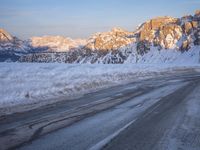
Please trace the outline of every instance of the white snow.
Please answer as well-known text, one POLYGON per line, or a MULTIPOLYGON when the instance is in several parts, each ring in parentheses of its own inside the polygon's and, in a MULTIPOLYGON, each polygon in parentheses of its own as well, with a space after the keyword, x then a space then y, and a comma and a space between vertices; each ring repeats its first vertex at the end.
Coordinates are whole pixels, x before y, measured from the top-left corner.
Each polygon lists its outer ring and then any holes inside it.
POLYGON ((125 62, 125 63, 129 63, 150 64, 163 64, 165 63, 173 65, 173 66, 177 64, 178 65, 183 64, 181 65, 186 65, 191 64, 189 65, 196 64, 200 64, 200 47, 198 46, 193 46, 189 51, 183 52, 179 51, 175 49, 165 49, 157 50, 157 47, 151 47, 150 51, 142 56, 135 53, 134 55, 130 55, 126 61, 125 62), (137 57, 137 61, 136 59, 137 57))
POLYGON ((144 78, 148 78, 154 76, 159 73, 164 71, 171 72, 174 70, 168 64, 162 65, 135 65, 131 64, 115 65, 108 65, 98 64, 94 65, 88 64, 55 64, 47 63, 49 64, 29 63, 0 63, 0 109, 20 105, 27 105, 31 104, 36 107, 57 101, 62 100, 61 97, 64 97, 65 100, 71 98, 75 96, 80 96, 86 93, 103 88, 118 84, 121 84, 144 78))

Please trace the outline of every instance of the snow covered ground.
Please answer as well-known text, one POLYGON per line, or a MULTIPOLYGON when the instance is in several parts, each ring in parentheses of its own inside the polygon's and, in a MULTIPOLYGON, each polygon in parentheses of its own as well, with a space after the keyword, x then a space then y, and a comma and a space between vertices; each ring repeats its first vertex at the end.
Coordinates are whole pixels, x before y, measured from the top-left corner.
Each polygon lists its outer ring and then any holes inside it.
MULTIPOLYGON (((25 106, 31 104, 31 108, 38 107, 47 104, 52 103, 56 101, 73 98, 95 90, 119 84, 122 84, 136 80, 145 78, 149 78, 153 76, 158 75, 162 72, 171 72, 175 71, 174 68, 184 68, 181 65, 174 67, 171 65, 157 65, 159 64, 151 65, 136 65, 130 64, 116 65, 106 65, 100 64, 96 65, 84 64, 57 64, 21 63, 0 63, 0 109, 10 108, 14 106, 25 106)), ((186 68, 190 68, 189 64, 186 68)))

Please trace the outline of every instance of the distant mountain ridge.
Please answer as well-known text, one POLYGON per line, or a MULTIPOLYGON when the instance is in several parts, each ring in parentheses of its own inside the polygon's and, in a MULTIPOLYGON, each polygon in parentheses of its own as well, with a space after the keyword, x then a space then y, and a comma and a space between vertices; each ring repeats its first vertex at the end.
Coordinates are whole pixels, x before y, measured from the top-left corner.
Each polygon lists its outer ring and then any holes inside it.
POLYGON ((34 37, 26 41, 19 40, 18 38, 13 37, 3 30, 0 30, 0 55, 8 53, 19 56, 16 60, 20 62, 53 62, 76 63, 124 63, 155 62, 171 62, 181 60, 186 57, 192 61, 195 60, 196 63, 199 59, 200 33, 200 11, 196 11, 194 15, 190 15, 179 18, 175 18, 167 16, 154 18, 140 25, 135 31, 131 32, 118 28, 114 28, 108 32, 96 33, 86 40, 80 40, 82 39, 74 40, 69 38, 58 36, 52 36, 34 37))
POLYGON ((56 52, 66 52, 72 49, 73 49, 77 48, 82 47, 86 44, 86 40, 80 39, 72 40, 71 38, 67 38, 62 36, 45 36, 41 37, 32 37, 30 40, 30 45, 34 48, 42 47, 46 47, 47 49, 47 51, 56 52))

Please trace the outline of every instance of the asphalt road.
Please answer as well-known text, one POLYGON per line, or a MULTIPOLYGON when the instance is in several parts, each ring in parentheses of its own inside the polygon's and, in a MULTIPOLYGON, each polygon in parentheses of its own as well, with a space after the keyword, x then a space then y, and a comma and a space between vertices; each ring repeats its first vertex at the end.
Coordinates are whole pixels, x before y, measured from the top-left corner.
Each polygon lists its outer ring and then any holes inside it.
POLYGON ((199 81, 191 81, 188 85, 177 90, 177 91, 166 96, 149 108, 130 126, 104 147, 104 149, 114 150, 118 149, 119 150, 172 150, 200 150, 200 90, 200 86, 199 81))
POLYGON ((199 73, 191 70, 187 72, 163 76, 131 83, 110 88, 87 94, 77 99, 65 101, 47 106, 27 112, 1 117, 0 122, 0 150, 6 149, 43 150, 59 149, 68 150, 85 150, 89 149, 94 150, 98 149, 131 150, 200 150, 200 77, 199 73))

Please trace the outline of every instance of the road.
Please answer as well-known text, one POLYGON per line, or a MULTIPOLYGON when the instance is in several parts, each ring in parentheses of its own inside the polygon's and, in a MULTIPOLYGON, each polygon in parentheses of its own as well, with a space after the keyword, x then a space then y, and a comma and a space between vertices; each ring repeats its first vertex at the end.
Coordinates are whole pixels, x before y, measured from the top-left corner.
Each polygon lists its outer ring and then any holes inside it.
POLYGON ((128 150, 200 150, 200 91, 200 74, 192 70, 183 72, 178 72, 175 74, 167 74, 159 77, 143 80, 109 88, 85 95, 79 98, 73 100, 69 100, 46 106, 31 111, 9 115, 0 118, 0 150, 10 149, 31 150, 52 150, 57 149, 62 150, 95 150, 99 149, 128 150))

